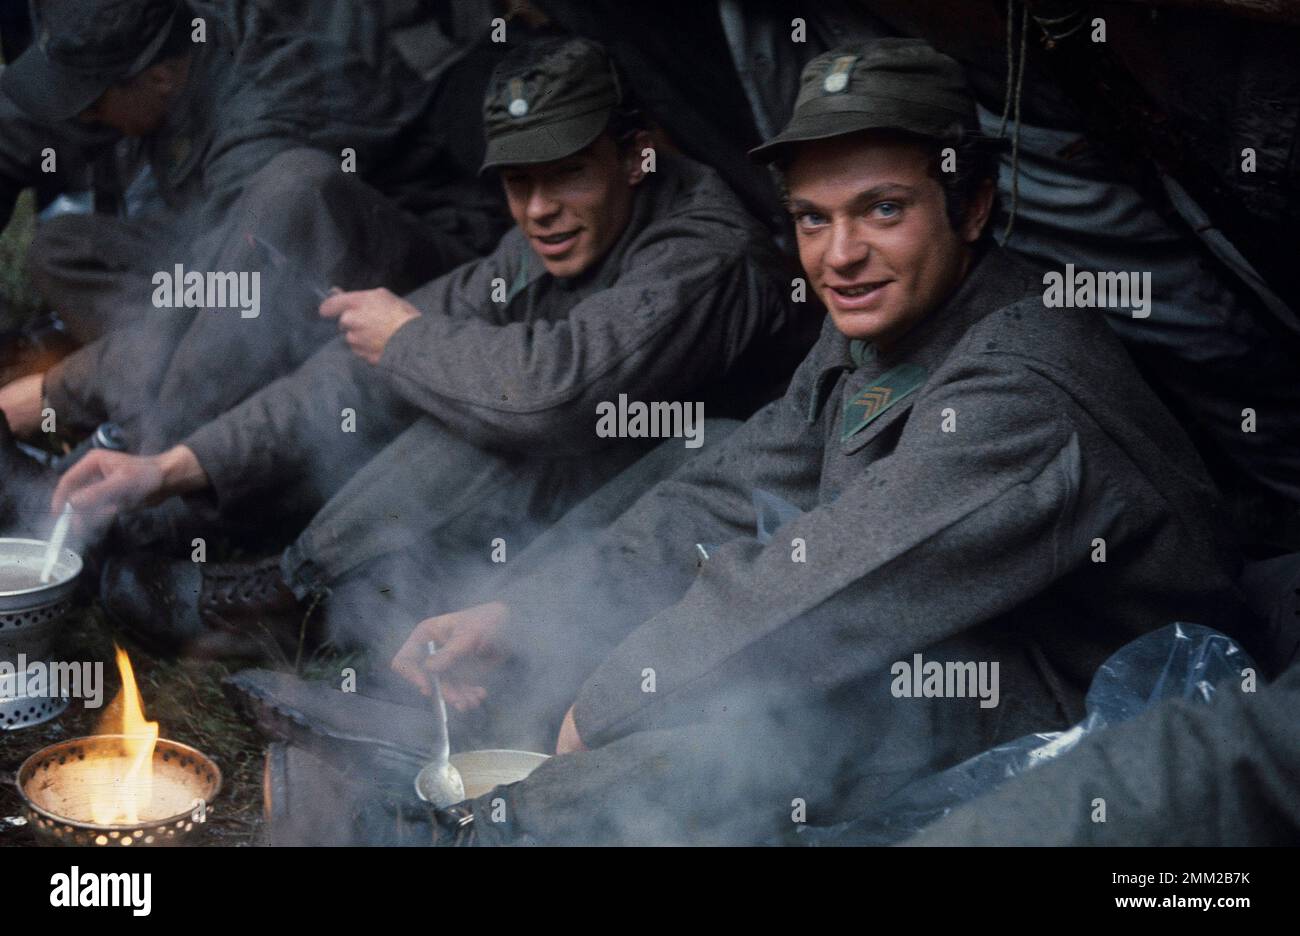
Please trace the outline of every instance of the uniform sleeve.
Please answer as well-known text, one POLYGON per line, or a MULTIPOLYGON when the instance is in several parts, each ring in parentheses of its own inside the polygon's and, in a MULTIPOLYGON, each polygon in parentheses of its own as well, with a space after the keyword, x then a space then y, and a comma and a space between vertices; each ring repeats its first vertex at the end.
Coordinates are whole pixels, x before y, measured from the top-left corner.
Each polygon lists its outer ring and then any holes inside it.
POLYGON ((367 366, 351 352, 341 337, 326 344, 294 372, 270 384, 218 418, 203 425, 182 442, 194 452, 218 501, 227 505, 265 488, 272 481, 279 484, 304 478, 330 478, 356 468, 401 427, 404 409, 395 405, 383 385, 366 373, 367 366))
MULTIPOLYGON (((476 320, 493 325, 506 324, 506 304, 490 302, 495 281, 500 280, 507 284, 515 283, 521 272, 523 250, 528 250, 517 229, 512 229, 501 240, 493 252, 486 257, 470 261, 407 294, 405 298, 424 315, 459 321, 476 320)), ((408 330, 419 323, 412 322, 400 329, 390 340, 390 346, 412 340, 408 330)))
POLYGON ((631 401, 690 401, 704 382, 717 379, 760 331, 772 328, 778 297, 744 250, 720 251, 701 226, 680 225, 676 236, 660 238, 624 261, 628 270, 614 285, 579 302, 563 320, 502 323, 429 314, 406 324, 391 339, 379 366, 394 391, 418 409, 439 419, 476 445, 540 456, 583 454, 610 443, 596 435, 597 405, 626 394, 631 401))
MULTIPOLYGON (((346 466, 369 446, 372 453, 400 427, 415 417, 412 408, 394 394, 376 370, 352 353, 340 336, 322 347, 294 372, 280 378, 192 433, 183 443, 194 451, 219 502, 233 502, 255 491, 270 478, 281 480, 304 477, 329 467, 320 460, 346 466), (341 433, 344 409, 355 413, 355 432, 341 433)), ((408 294, 405 298, 428 315, 452 319, 475 314, 477 310, 465 297, 507 264, 511 251, 505 242, 492 256, 465 264, 408 294)), ((103 382, 85 381, 91 388, 103 382)))
POLYGON ((115 358, 125 361, 130 360, 134 355, 115 353, 125 349, 141 336, 129 327, 95 341, 51 366, 44 375, 44 395, 63 427, 88 431, 106 418, 107 408, 96 376, 102 372, 111 372, 111 364, 105 364, 115 358))
POLYGON ((1108 488, 1104 461, 1083 450, 1067 396, 1027 369, 995 363, 991 355, 963 365, 916 403, 894 452, 874 462, 835 499, 788 522, 766 547, 750 539, 728 543, 707 563, 681 601, 639 626, 594 672, 578 696, 575 712, 578 731, 588 744, 602 744, 632 732, 711 716, 727 706, 733 688, 758 681, 767 693, 818 691, 841 685, 886 666, 904 652, 929 645, 1011 610, 1086 559, 1094 535, 1121 542, 1118 514, 1124 498, 1108 488), (641 692, 642 674, 649 667, 656 673, 656 692, 641 692), (791 561, 794 539, 805 543, 806 562, 791 561), (953 432, 942 431, 947 416, 957 419, 953 432))

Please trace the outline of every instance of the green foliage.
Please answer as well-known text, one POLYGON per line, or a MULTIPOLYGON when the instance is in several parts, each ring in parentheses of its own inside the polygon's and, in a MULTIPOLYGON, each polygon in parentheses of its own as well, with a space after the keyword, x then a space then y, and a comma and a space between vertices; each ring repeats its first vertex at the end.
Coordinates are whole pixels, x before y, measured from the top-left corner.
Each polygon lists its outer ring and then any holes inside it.
POLYGON ((27 191, 20 197, 9 225, 0 235, 0 330, 12 327, 28 319, 37 312, 39 303, 25 270, 25 255, 32 236, 34 225, 34 200, 32 191, 27 191))

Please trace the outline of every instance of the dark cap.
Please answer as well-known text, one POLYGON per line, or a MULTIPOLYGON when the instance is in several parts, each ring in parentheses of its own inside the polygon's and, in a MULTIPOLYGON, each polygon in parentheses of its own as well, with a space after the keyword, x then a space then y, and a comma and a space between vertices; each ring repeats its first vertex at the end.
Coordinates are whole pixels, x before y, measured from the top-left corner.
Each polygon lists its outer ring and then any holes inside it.
POLYGON ((775 162, 791 144, 834 137, 871 129, 897 130, 939 140, 984 140, 1000 146, 1000 141, 980 135, 975 102, 960 64, 921 39, 885 38, 829 51, 811 60, 803 70, 793 116, 782 132, 750 153, 759 162, 775 162))
POLYGON ((38 0, 33 5, 35 42, 0 74, 0 85, 17 105, 32 116, 44 120, 60 120, 74 117, 92 104, 113 84, 141 73, 153 63, 171 35, 182 6, 180 0, 38 0))
POLYGON ((482 171, 498 166, 544 163, 569 156, 591 144, 607 126, 612 112, 623 101, 619 81, 609 56, 600 44, 586 39, 575 38, 565 40, 545 39, 526 45, 502 60, 494 73, 484 102, 484 122, 487 147, 482 171))

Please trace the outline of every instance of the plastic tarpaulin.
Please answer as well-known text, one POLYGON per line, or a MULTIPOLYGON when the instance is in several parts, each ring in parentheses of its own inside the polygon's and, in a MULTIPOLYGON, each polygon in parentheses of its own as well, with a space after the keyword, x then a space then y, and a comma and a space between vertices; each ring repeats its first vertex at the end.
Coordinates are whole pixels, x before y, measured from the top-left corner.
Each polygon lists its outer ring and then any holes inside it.
POLYGON ((889 796, 871 814, 833 826, 801 829, 801 841, 811 845, 866 844, 894 842, 914 833, 949 813, 952 809, 993 789, 1001 783, 1069 752, 1084 738, 1141 714, 1161 702, 1176 699, 1208 703, 1216 696, 1217 685, 1225 680, 1239 680, 1247 668, 1257 669, 1253 660, 1236 642, 1220 632, 1197 624, 1177 622, 1147 634, 1121 648, 1100 667, 1087 693, 1085 718, 1067 730, 1032 734, 993 748, 937 774, 914 783, 889 796))

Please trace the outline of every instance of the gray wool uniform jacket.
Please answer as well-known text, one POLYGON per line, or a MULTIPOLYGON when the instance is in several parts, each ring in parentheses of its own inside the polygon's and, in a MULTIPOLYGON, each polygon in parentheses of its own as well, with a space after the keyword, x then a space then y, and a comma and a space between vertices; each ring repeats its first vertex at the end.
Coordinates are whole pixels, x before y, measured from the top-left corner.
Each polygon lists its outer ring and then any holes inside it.
MULTIPOLYGON (((829 322, 784 396, 652 490, 593 543, 501 589, 521 625, 513 630, 521 652, 562 685, 581 683, 573 710, 578 733, 590 748, 678 731, 689 724, 720 724, 743 710, 808 721, 795 734, 827 741, 837 719, 860 737, 841 754, 853 772, 881 774, 874 795, 1025 732, 1066 726, 1082 715, 1082 695, 1098 663, 1131 638, 1177 619, 1231 630, 1241 621, 1227 557, 1214 530, 1214 491, 1188 439, 1143 381, 1098 311, 1044 308, 1038 274, 994 249, 980 260, 945 306, 906 335, 887 356, 843 337, 829 322), (891 665, 922 650, 927 659, 1000 663, 1000 704, 984 709, 973 699, 901 699, 892 690, 891 665), (765 545, 753 536, 753 491, 768 490, 800 509, 765 545), (699 565, 695 543, 704 544, 710 557, 699 565)), ((520 786, 516 802, 545 803, 602 751, 551 761, 520 786)), ((767 806, 789 813, 789 795, 767 806)), ((752 773, 735 782, 762 786, 752 773)))
POLYGON ((808 346, 807 314, 789 303, 790 279, 768 237, 713 170, 687 159, 663 157, 637 193, 628 228, 597 266, 572 280, 549 275, 517 227, 487 257, 469 262, 406 296, 423 314, 395 332, 376 367, 355 358, 339 338, 301 367, 193 433, 183 442, 195 452, 221 502, 235 500, 269 483, 309 475, 322 461, 347 462, 349 444, 365 456, 419 416, 431 417, 480 447, 534 457, 585 456, 621 442, 596 435, 597 404, 626 394, 631 401, 703 401, 707 416, 747 413, 779 392, 808 346), (339 434, 341 408, 356 410, 358 433, 339 434))

